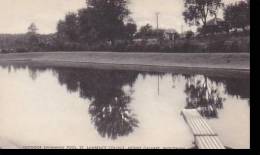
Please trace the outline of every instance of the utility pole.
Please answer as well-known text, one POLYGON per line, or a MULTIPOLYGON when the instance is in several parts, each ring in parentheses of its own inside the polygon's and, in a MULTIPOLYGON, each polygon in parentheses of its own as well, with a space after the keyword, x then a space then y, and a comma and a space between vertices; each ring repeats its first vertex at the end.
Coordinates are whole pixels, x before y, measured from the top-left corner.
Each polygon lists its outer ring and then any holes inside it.
POLYGON ((160 13, 158 12, 156 12, 156 25, 157 31, 159 28, 159 17, 160 13))

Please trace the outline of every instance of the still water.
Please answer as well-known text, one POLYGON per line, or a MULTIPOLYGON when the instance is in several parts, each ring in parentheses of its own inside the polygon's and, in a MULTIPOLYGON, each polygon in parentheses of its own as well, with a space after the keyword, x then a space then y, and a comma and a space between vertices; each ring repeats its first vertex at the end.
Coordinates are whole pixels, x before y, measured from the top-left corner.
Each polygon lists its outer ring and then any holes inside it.
POLYGON ((0 147, 41 145, 48 146, 123 146, 164 147, 190 148, 194 146, 191 132, 180 113, 183 108, 195 108, 204 109, 201 113, 207 120, 211 127, 216 130, 225 146, 233 148, 250 148, 250 107, 249 78, 229 78, 209 77, 202 75, 189 75, 166 73, 108 70, 102 70, 71 68, 54 68, 19 66, 0 66, 0 147))

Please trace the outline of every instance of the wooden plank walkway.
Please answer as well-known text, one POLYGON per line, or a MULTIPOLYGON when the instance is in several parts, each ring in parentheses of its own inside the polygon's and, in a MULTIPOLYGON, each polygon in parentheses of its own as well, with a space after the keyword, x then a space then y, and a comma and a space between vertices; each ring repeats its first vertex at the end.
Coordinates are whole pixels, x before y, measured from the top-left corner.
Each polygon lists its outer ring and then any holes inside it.
POLYGON ((189 126, 194 136, 195 143, 198 148, 201 149, 225 149, 224 145, 222 143, 218 137, 217 133, 208 125, 206 121, 199 113, 196 109, 184 109, 181 114, 182 114, 186 122, 189 126))

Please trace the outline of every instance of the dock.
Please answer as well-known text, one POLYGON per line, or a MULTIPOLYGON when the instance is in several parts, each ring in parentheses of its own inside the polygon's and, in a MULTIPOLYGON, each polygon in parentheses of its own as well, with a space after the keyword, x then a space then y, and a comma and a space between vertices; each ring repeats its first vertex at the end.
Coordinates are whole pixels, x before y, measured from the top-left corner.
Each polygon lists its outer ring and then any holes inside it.
POLYGON ((194 138, 195 145, 196 145, 198 149, 225 149, 225 147, 221 141, 220 140, 217 133, 208 125, 206 121, 200 114, 197 109, 183 109, 181 113, 184 118, 184 119, 190 128, 193 134, 194 138))

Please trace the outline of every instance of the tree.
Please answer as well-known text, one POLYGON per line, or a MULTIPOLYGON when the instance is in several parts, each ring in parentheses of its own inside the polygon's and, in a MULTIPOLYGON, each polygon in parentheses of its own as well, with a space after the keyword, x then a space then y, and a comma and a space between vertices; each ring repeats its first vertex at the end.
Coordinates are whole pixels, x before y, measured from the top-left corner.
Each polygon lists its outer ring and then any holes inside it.
MULTIPOLYGON (((129 0, 87 0, 88 7, 87 10, 89 10, 84 12, 86 13, 81 15, 87 15, 87 25, 86 29, 89 26, 93 28, 94 25, 96 31, 98 32, 98 38, 99 40, 108 41, 114 42, 114 40, 123 38, 123 33, 117 33, 119 32, 123 32, 124 30, 124 21, 128 16, 130 13, 127 7, 128 1, 129 0)), ((84 16, 81 18, 80 19, 84 18, 84 16)))
POLYGON ((190 39, 191 38, 194 36, 194 32, 192 31, 187 31, 185 35, 186 39, 190 39))
POLYGON ((208 21, 206 26, 198 28, 197 31, 201 34, 209 34, 213 35, 217 33, 227 32, 228 34, 229 30, 229 27, 227 23, 225 23, 227 22, 219 18, 214 18, 208 21))
POLYGON ((137 25, 134 23, 127 23, 125 26, 125 35, 126 39, 131 39, 129 40, 133 39, 134 35, 137 31, 137 25))
POLYGON ((146 24, 146 25, 141 27, 140 29, 140 33, 148 33, 152 32, 153 28, 150 24, 146 24))
POLYGON ((145 24, 147 25, 142 26, 136 36, 141 38, 145 38, 150 37, 152 36, 153 30, 152 26, 149 24, 145 24))
POLYGON ((223 6, 222 0, 184 0, 185 11, 183 13, 184 18, 185 22, 189 24, 190 25, 197 25, 197 26, 202 24, 204 28, 207 24, 208 17, 217 16, 217 12, 219 8, 223 6))
POLYGON ((127 7, 128 1, 129 0, 86 0, 87 8, 80 9, 77 13, 70 13, 66 15, 65 19, 58 22, 57 28, 58 34, 57 32, 58 39, 61 43, 63 39, 66 40, 70 43, 81 45, 80 47, 92 47, 96 48, 114 44, 116 40, 122 40, 126 39, 128 40, 132 39, 135 33, 137 28, 136 24, 132 21, 130 22, 128 16, 130 12, 127 7))
POLYGON ((76 13, 68 13, 65 18, 66 28, 66 32, 68 36, 71 41, 77 41, 79 37, 78 29, 79 31, 78 17, 76 13))
POLYGON ((31 24, 28 28, 28 33, 35 34, 36 34, 38 29, 35 24, 36 23, 31 23, 31 24))
POLYGON ((73 13, 68 13, 66 16, 64 21, 61 20, 59 21, 57 26, 58 36, 63 39, 74 42, 79 40, 79 25, 78 18, 77 14, 73 13))
POLYGON ((237 3, 228 5, 224 10, 224 18, 225 20, 228 24, 230 28, 236 28, 234 29, 241 28, 245 30, 245 26, 246 27, 250 25, 250 2, 249 0, 247 1, 241 1, 237 3))
POLYGON ((153 29, 153 27, 149 24, 147 24, 143 26, 139 29, 139 31, 136 35, 136 37, 144 39, 153 38, 157 38, 159 40, 163 40, 164 38, 165 30, 163 29, 153 29))
POLYGON ((57 35, 59 39, 64 40, 65 40, 66 34, 66 26, 64 21, 60 20, 59 21, 57 25, 57 35))
POLYGON ((99 25, 96 15, 92 8, 85 8, 78 11, 79 24, 80 40, 84 42, 90 43, 95 42, 99 39, 100 35, 99 35, 100 33, 98 29, 99 25))
POLYGON ((30 49, 30 50, 35 52, 36 51, 40 49, 38 49, 39 47, 39 35, 37 35, 37 31, 38 29, 34 23, 32 23, 28 28, 27 36, 28 38, 27 42, 28 40, 28 45, 30 49))

